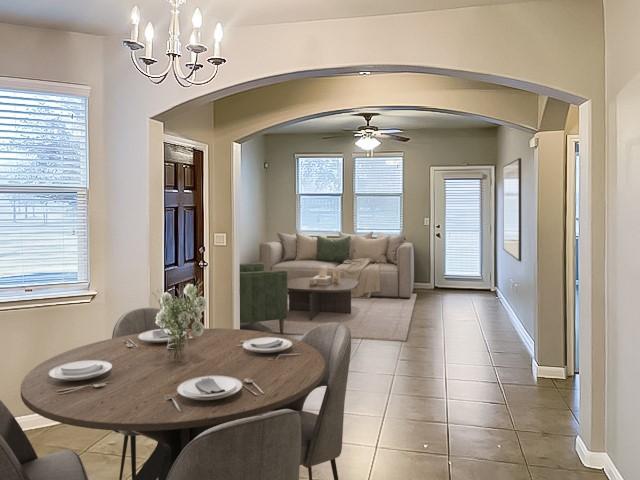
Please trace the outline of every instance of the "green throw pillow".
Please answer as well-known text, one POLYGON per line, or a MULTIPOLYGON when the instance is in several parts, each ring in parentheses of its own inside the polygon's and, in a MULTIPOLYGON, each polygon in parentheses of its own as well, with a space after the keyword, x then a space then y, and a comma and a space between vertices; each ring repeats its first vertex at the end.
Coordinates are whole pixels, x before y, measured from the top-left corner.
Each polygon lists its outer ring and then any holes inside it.
POLYGON ((317 250, 317 259, 321 261, 342 263, 349 258, 350 246, 350 237, 344 237, 335 239, 331 239, 324 237, 318 237, 317 250))

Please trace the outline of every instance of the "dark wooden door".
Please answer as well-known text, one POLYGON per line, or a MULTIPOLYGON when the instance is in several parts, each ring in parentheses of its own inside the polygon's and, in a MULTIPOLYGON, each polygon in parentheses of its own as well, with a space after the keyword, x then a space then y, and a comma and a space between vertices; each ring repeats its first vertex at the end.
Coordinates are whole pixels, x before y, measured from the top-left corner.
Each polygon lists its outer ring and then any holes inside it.
POLYGON ((194 283, 203 289, 204 269, 208 266, 204 260, 205 247, 204 240, 203 183, 203 152, 189 147, 165 143, 164 148, 164 280, 165 290, 175 294, 180 293, 187 283, 194 283))

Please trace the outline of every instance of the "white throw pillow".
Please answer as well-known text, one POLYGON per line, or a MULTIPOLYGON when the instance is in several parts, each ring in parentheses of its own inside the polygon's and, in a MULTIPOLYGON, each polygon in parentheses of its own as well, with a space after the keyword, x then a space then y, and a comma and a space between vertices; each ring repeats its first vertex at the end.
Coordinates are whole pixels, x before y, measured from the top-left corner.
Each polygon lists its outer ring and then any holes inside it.
POLYGON ((317 238, 305 235, 298 234, 296 235, 297 243, 296 260, 315 260, 317 257, 317 238))
POLYGON ((393 235, 389 237, 388 246, 387 250, 386 255, 388 262, 392 263, 397 265, 398 261, 397 255, 398 249, 402 244, 405 240, 405 236, 401 234, 399 235, 393 235))
POLYGON ((296 260, 297 248, 297 241, 296 234, 277 233, 283 248, 283 261, 296 260))
POLYGON ((341 232, 340 235, 342 237, 349 237, 351 238, 350 242, 350 246, 349 257, 351 259, 355 258, 353 255, 354 251, 353 242, 353 238, 356 237, 366 238, 370 239, 373 238, 373 232, 370 232, 362 234, 357 234, 347 233, 341 232))
POLYGON ((359 236, 354 236, 351 238, 352 254, 352 259, 368 258, 375 263, 386 263, 387 261, 386 255, 388 244, 388 237, 383 236, 373 239, 364 238, 359 236))

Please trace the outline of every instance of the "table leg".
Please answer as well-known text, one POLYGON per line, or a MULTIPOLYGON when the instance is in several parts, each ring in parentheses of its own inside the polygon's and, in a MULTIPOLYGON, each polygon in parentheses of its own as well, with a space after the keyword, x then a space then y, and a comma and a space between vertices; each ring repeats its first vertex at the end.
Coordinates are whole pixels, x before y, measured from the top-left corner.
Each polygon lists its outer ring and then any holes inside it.
POLYGON ((316 293, 312 292, 309 295, 309 319, 312 320, 319 313, 320 309, 320 295, 316 293))
POLYGON ((152 432, 145 435, 159 442, 149 458, 144 464, 136 476, 136 480, 165 480, 170 470, 172 465, 179 455, 182 450, 188 443, 191 439, 191 433, 189 429, 184 430, 165 432, 152 432))

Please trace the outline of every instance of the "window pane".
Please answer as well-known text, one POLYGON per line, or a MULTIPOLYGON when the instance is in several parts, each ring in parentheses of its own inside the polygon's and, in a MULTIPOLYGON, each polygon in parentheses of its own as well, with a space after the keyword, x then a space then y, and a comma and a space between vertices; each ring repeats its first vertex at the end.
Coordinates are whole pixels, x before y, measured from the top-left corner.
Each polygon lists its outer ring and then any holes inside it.
POLYGON ((85 194, 73 193, 0 193, 0 287, 30 286, 88 281, 87 262, 87 198, 85 194))
POLYGON ((87 181, 87 97, 75 95, 0 88, 0 288, 10 295, 11 288, 72 283, 88 283, 87 181))
POLYGON ((341 196, 299 195, 299 230, 309 232, 339 232, 341 229, 341 196))
POLYGON ((87 98, 78 96, 41 93, 0 89, 0 186, 63 186, 86 187, 87 141, 87 98))
POLYGON ((482 240, 481 179, 445 179, 445 276, 464 277, 481 277, 481 264, 482 240))
POLYGON ((354 163, 355 177, 354 188, 356 194, 395 193, 402 194, 403 190, 403 162, 402 157, 356 157, 354 163))
POLYGON ((355 157, 354 162, 355 219, 355 232, 399 233, 403 227, 403 161, 402 157, 389 157, 355 157))
POLYGON ((361 195, 356 197, 356 232, 367 232, 374 231, 380 233, 396 233, 402 230, 401 218, 402 202, 402 195, 388 196, 363 196, 361 195))
POLYGON ((343 188, 343 180, 342 157, 297 157, 297 194, 342 194, 343 188))

